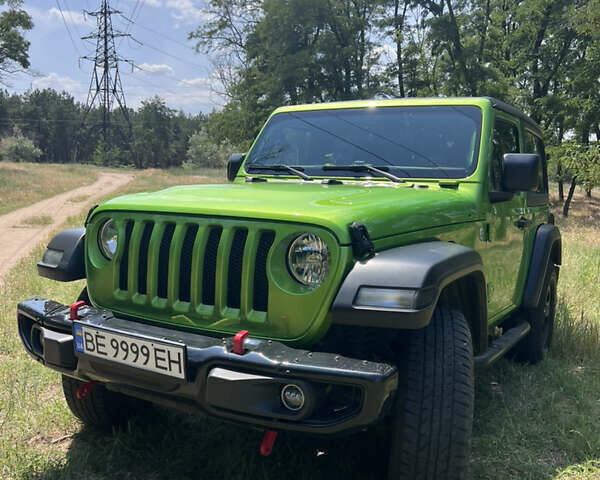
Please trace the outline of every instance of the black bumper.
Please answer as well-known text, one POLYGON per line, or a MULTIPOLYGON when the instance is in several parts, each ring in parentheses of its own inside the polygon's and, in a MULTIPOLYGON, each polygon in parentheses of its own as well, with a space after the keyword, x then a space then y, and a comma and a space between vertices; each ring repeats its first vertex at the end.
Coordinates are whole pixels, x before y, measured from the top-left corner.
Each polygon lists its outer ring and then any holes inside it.
POLYGON ((172 342, 185 345, 186 355, 186 379, 179 379, 75 352, 73 342, 73 323, 69 318, 69 308, 54 301, 34 298, 18 304, 18 328, 23 344, 33 358, 50 368, 84 381, 99 381, 109 389, 189 412, 202 412, 230 420, 276 430, 292 430, 323 434, 344 433, 364 428, 380 420, 387 412, 397 386, 398 376, 395 366, 348 358, 333 354, 294 349, 279 342, 255 339, 246 340, 244 355, 233 354, 233 337, 217 338, 169 329, 115 317, 111 312, 84 307, 80 311, 78 323, 92 327, 152 340, 172 342), (299 412, 285 409, 280 399, 281 387, 291 383, 298 385, 306 392, 307 403, 299 412))

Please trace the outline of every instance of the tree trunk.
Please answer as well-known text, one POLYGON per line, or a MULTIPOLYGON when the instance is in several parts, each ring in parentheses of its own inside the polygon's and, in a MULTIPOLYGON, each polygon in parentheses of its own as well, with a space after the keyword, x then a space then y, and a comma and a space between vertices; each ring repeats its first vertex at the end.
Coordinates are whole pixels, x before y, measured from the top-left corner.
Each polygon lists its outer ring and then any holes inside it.
POLYGON ((404 98, 406 96, 404 82, 403 55, 402 48, 404 24, 408 5, 408 1, 404 2, 402 14, 399 14, 400 0, 395 0, 394 9, 394 24, 396 48, 397 60, 397 78, 400 98, 404 98))
POLYGON ((568 217, 568 213, 571 201, 575 190, 576 184, 576 177, 573 177, 566 200, 563 207, 563 215, 564 217, 568 217))
POLYGON ((564 202, 564 183, 562 177, 562 165, 560 161, 560 159, 557 166, 558 188, 559 200, 560 202, 564 202))
POLYGON ((585 193, 586 191, 586 198, 591 199, 592 197, 592 188, 586 188, 585 193))

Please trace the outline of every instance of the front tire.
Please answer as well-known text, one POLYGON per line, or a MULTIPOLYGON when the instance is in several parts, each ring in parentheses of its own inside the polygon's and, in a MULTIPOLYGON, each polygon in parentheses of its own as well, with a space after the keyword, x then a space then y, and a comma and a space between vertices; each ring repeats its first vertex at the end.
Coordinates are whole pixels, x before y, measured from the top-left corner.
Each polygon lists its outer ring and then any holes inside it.
POLYGON ((62 379, 63 392, 68 406, 72 413, 86 425, 103 430, 109 430, 125 423, 138 411, 146 406, 146 402, 129 397, 117 392, 111 391, 107 389, 101 384, 96 383, 87 397, 82 399, 77 397, 77 391, 83 382, 64 375, 63 374, 62 379))
POLYGON ((471 445, 474 393, 473 355, 470 330, 464 315, 458 311, 442 307, 437 307, 427 328, 408 332, 405 357, 399 366, 401 376, 394 411, 388 473, 388 480, 428 480, 463 479, 468 477, 471 445))

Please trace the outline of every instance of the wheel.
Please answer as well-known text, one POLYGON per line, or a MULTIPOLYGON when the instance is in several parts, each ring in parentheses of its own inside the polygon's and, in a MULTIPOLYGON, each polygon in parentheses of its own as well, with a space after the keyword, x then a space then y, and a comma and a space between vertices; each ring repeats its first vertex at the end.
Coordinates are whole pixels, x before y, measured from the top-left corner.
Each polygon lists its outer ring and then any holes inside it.
POLYGON ((78 398, 77 391, 83 382, 64 375, 62 377, 62 385, 65 398, 68 406, 72 413, 77 417, 86 425, 105 430, 109 430, 114 427, 124 424, 139 410, 146 407, 146 402, 129 397, 119 393, 108 390, 101 384, 96 383, 87 397, 83 399, 78 398))
POLYGON ((401 377, 394 406, 388 472, 388 480, 429 480, 463 479, 468 477, 471 445, 474 393, 473 355, 470 330, 463 313, 442 307, 437 307, 427 328, 409 332, 404 359, 399 366, 401 377))
MULTIPOLYGON (((78 398, 77 391, 83 382, 76 380, 63 374, 62 381, 63 392, 68 406, 72 413, 85 424, 93 427, 106 430, 123 424, 135 414, 148 408, 150 404, 142 400, 127 396, 120 393, 107 390, 103 385, 95 383, 88 397, 82 399, 78 398)), ((87 305, 91 305, 86 287, 80 294, 77 300, 84 300, 87 305)))
POLYGON ((557 268, 553 266, 546 274, 539 303, 536 307, 528 311, 528 319, 532 329, 529 333, 518 346, 517 357, 519 361, 535 364, 544 359, 550 347, 553 335, 554 319, 556 309, 558 272, 557 268))

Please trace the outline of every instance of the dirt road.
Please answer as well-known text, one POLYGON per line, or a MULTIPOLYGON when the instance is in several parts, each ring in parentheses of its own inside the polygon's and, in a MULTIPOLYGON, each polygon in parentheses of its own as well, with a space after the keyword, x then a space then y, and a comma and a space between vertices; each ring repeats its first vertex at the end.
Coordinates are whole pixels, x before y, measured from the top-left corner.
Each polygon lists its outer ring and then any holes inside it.
POLYGON ((48 240, 48 235, 70 217, 79 214, 84 210, 92 206, 96 200, 128 183, 135 176, 130 174, 102 173, 96 182, 90 185, 80 187, 7 214, 0 216, 0 238, 2 242, 0 249, 0 284, 4 275, 22 258, 31 252, 40 242, 48 240))

